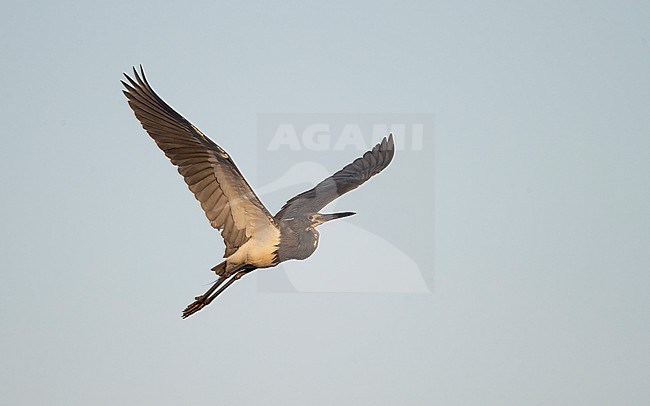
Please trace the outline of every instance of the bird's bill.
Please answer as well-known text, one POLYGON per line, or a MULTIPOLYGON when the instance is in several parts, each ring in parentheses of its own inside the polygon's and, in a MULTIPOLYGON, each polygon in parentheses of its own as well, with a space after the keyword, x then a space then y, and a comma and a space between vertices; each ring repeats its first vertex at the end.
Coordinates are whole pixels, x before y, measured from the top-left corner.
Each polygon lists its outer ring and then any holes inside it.
POLYGON ((319 224, 325 223, 325 222, 345 217, 351 216, 357 214, 354 212, 340 212, 342 213, 324 214, 318 214, 316 220, 319 224))

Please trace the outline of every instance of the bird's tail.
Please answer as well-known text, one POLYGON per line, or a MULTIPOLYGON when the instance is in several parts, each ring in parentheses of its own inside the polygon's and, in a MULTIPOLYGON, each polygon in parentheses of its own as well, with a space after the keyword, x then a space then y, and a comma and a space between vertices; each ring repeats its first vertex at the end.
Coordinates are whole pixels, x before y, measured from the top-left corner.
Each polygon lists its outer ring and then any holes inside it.
POLYGON ((226 272, 226 261, 223 261, 223 262, 217 265, 210 269, 217 275, 221 277, 221 276, 225 276, 226 272))

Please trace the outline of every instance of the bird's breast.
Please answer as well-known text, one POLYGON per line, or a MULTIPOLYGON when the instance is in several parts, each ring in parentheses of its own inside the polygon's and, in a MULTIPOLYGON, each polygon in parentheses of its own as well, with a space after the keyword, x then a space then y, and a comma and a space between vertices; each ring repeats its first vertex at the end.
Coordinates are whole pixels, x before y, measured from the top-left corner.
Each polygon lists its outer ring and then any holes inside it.
POLYGON ((302 260, 311 256, 316 249, 318 245, 319 234, 314 230, 298 230, 283 228, 282 230, 280 242, 277 252, 279 262, 281 262, 292 259, 302 260))

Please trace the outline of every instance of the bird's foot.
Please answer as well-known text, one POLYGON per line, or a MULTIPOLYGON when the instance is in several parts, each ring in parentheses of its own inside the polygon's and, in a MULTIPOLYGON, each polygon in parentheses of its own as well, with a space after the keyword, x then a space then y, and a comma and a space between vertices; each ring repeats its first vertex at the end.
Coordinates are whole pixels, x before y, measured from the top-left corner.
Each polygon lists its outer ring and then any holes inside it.
POLYGON ((192 303, 185 308, 183 312, 182 317, 184 319, 199 311, 204 308, 207 304, 205 302, 205 298, 202 296, 197 296, 195 302, 192 303))

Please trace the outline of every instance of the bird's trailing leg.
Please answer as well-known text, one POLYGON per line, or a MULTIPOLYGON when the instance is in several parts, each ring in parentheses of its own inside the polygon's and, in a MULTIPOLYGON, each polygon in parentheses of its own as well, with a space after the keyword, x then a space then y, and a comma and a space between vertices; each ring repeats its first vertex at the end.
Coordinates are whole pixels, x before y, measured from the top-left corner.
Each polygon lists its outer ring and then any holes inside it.
POLYGON ((251 272, 257 268, 253 267, 247 267, 237 272, 220 288, 213 294, 206 299, 206 305, 212 301, 225 290, 236 281, 240 279, 245 275, 251 272))
POLYGON ((237 280, 256 269, 255 267, 247 267, 233 274, 235 275, 220 276, 219 278, 211 288, 202 295, 195 298, 195 302, 187 306, 183 313, 182 318, 184 319, 197 312, 209 304, 219 295, 237 280), (227 278, 230 278, 225 284, 219 288, 219 287, 227 278))

